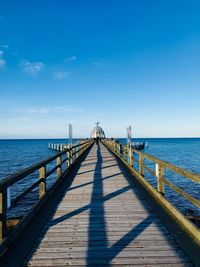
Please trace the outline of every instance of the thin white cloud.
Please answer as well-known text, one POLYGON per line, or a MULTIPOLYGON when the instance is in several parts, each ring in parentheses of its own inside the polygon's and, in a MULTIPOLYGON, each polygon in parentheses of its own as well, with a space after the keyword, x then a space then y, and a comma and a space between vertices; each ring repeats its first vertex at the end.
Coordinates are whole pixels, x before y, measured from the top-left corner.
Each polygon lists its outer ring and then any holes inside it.
POLYGON ((4 59, 0 58, 0 68, 3 68, 5 65, 6 64, 4 59))
POLYGON ((103 61, 95 61, 91 63, 94 64, 92 65, 99 66, 104 64, 103 61))
POLYGON ((10 47, 6 44, 4 44, 0 46, 2 47, 0 48, 4 49, 8 49, 10 47))
POLYGON ((65 71, 57 71, 55 72, 54 73, 54 78, 58 80, 62 80, 67 79, 70 75, 72 73, 65 71))
POLYGON ((1 49, 0 52, 0 68, 3 68, 6 64, 6 62, 3 57, 4 55, 4 53, 1 49))
POLYGON ((34 114, 43 115, 51 113, 58 113, 75 112, 82 112, 83 110, 83 109, 78 107, 72 106, 68 105, 70 106, 64 106, 46 107, 33 107, 21 108, 16 110, 17 112, 21 112, 25 114, 27 113, 30 114, 34 114))
POLYGON ((39 74, 39 73, 44 67, 45 66, 44 63, 40 62, 35 62, 25 61, 20 65, 24 73, 25 73, 30 76, 35 77, 39 74))
POLYGON ((68 62, 72 61, 76 61, 77 59, 77 57, 75 56, 70 56, 72 57, 68 57, 67 56, 66 61, 70 61, 68 62))
POLYGON ((36 108, 29 108, 24 110, 24 112, 29 113, 35 114, 33 113, 38 114, 48 114, 50 111, 50 109, 46 108, 40 108, 34 107, 36 108))

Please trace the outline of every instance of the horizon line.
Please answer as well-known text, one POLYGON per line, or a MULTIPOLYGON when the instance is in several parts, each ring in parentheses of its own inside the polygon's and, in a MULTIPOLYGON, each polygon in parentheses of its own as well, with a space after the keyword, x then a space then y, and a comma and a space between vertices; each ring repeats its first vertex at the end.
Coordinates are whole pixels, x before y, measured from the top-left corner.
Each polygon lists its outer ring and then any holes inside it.
MULTIPOLYGON (((43 137, 45 138, 41 137, 37 137, 39 138, 0 138, 1 142, 3 140, 47 140, 54 139, 58 140, 58 139, 62 140, 65 139, 69 139, 69 137, 43 137)), ((200 137, 200 136, 198 137, 199 136, 191 137, 193 136, 189 137, 184 137, 176 136, 174 137, 133 137, 130 139, 178 139, 176 138, 181 139, 199 139, 200 137)), ((122 139, 127 139, 127 137, 109 137, 107 138, 122 139)), ((72 139, 82 139, 89 138, 91 137, 75 137, 72 139)))

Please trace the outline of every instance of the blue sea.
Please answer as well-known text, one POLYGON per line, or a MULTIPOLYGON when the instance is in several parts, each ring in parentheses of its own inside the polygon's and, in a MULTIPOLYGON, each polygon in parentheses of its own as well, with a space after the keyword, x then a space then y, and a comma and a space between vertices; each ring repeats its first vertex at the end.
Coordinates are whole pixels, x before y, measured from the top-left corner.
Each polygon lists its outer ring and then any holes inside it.
MULTIPOLYGON (((68 144, 68 139, 28 139, 23 140, 0 140, 0 180, 8 176, 16 173, 40 161, 48 158, 56 154, 58 152, 48 148, 48 143, 63 144, 68 144)), ((24 212, 31 208, 38 198, 38 188, 35 189, 20 201, 13 208, 9 209, 8 217, 14 217, 23 216, 24 212)), ((21 180, 14 185, 10 187, 11 200, 15 199, 16 197, 32 184, 37 181, 38 177, 38 171, 21 180)), ((49 188, 56 181, 56 176, 53 174, 47 178, 47 187, 49 188)), ((56 166, 54 165, 48 164, 47 171, 56 166)), ((79 139, 74 139, 73 144, 79 143, 79 139)))
MULTIPOLYGON (((61 144, 68 143, 67 139, 36 139, 32 140, 0 140, 0 180, 19 171, 55 154, 55 151, 48 149, 48 143, 52 143, 61 144)), ((148 142, 148 146, 144 151, 144 152, 174 164, 190 171, 200 174, 200 138, 146 138, 144 139, 134 139, 133 142, 148 142)), ((185 178, 168 171, 165 174, 167 179, 186 191, 186 192, 199 199, 200 185, 196 183, 192 182, 185 178)), ((200 214, 199 210, 168 188, 166 188, 166 197, 180 210, 185 213, 189 209, 194 211, 198 215, 200 214)), ((37 197, 34 191, 27 197, 27 199, 18 204, 16 208, 11 209, 9 212, 10 217, 23 214, 24 210, 30 209, 37 197)), ((13 199, 27 186, 37 179, 37 173, 33 174, 19 182, 13 187, 11 187, 11 197, 13 199)), ((152 185, 156 187, 157 183, 155 178, 148 174, 146 174, 146 178, 152 185)), ((49 180, 48 187, 54 182, 55 177, 51 176, 49 180)), ((154 170, 154 164, 147 162, 148 166, 154 170)), ((119 139, 122 143, 126 143, 126 139, 119 139)), ((77 139, 72 142, 76 143, 80 140, 77 139)))

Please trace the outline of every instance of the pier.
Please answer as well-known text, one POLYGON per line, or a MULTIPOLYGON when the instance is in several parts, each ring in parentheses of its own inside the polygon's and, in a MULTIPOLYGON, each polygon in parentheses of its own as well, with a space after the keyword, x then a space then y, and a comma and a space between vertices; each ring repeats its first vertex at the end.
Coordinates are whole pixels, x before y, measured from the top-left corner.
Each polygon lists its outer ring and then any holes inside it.
POLYGON ((200 258, 200 231, 188 218, 174 207, 165 197, 165 187, 168 186, 199 208, 200 202, 179 188, 167 179, 166 169, 179 174, 196 183, 200 181, 199 176, 125 145, 121 145, 109 139, 103 139, 98 145, 91 139, 69 148, 65 147, 54 156, 35 165, 15 175, 6 178, 0 182, 0 235, 1 239, 0 248, 0 266, 134 266, 199 266, 200 258), (21 218, 12 223, 12 219, 7 217, 8 207, 16 205, 20 201, 26 201, 25 196, 35 188, 38 188, 38 199, 34 206, 21 218), (8 188, 29 175, 36 172, 39 179, 8 205, 8 188), (153 187, 145 178, 147 172, 151 173, 157 181, 157 188, 153 187), (47 188, 47 179, 55 173, 55 181, 51 187, 47 188), (146 160, 153 162, 154 169, 147 166, 146 160))

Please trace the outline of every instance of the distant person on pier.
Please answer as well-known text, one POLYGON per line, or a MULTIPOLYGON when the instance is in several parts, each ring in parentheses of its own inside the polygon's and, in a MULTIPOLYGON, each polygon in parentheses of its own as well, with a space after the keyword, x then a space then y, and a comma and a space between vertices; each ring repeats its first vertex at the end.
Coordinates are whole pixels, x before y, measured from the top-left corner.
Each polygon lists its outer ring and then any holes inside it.
POLYGON ((96 144, 99 145, 99 138, 98 135, 95 139, 96 144))
POLYGON ((98 146, 100 141, 101 142, 102 139, 105 138, 105 134, 102 128, 100 127, 99 126, 99 122, 97 122, 96 125, 96 127, 94 127, 91 133, 91 139, 92 137, 94 141, 98 146))

